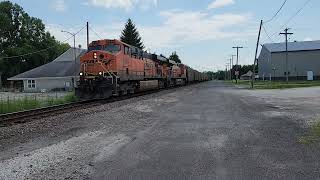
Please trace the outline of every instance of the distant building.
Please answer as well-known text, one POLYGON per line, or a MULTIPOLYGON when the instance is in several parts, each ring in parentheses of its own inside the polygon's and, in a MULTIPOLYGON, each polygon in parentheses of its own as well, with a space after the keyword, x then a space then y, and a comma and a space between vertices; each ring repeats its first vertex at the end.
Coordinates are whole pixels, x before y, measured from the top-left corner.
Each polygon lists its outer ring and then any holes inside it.
POLYGON ((248 71, 247 73, 240 76, 240 79, 243 80, 248 80, 252 79, 253 72, 252 71, 248 71))
MULTIPOLYGON (((288 71, 289 79, 294 80, 307 80, 308 74, 312 76, 313 73, 313 79, 320 79, 320 41, 305 41, 301 42, 288 42, 288 71)), ((264 44, 261 51, 260 55, 258 59, 258 65, 259 75, 260 79, 270 80, 273 79, 280 80, 280 79, 284 80, 286 76, 286 48, 285 43, 274 43, 270 44, 264 44)))
POLYGON ((79 79, 80 63, 80 59, 79 61, 80 56, 86 52, 87 50, 75 48, 77 58, 75 63, 74 53, 74 49, 71 48, 51 62, 28 71, 7 79, 13 83, 15 87, 20 86, 19 88, 24 92, 39 92, 59 90, 69 90, 73 89, 74 84, 73 83, 75 78, 75 83, 79 79))

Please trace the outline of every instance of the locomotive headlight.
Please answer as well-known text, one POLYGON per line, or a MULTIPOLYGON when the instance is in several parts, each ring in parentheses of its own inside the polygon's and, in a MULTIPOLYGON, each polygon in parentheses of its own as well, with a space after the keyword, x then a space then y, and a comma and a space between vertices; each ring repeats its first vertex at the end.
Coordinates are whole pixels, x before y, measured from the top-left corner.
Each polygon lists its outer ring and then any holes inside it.
POLYGON ((80 76, 83 76, 83 72, 80 72, 80 76))
POLYGON ((104 73, 100 72, 99 71, 99 75, 102 75, 104 73))
POLYGON ((97 59, 97 53, 93 53, 93 58, 96 59, 97 59))

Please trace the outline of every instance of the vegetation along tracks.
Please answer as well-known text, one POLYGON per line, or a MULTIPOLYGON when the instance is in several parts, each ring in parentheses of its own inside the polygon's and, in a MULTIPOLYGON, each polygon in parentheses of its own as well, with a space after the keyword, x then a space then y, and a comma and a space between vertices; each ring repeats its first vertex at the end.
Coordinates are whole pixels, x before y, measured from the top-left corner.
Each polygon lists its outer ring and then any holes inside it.
MULTIPOLYGON (((70 112, 72 110, 84 109, 105 104, 123 100, 141 96, 161 91, 163 89, 156 89, 154 90, 144 91, 133 94, 130 94, 121 96, 117 96, 105 99, 98 99, 81 101, 70 103, 65 104, 46 107, 23 111, 11 113, 4 114, 0 115, 0 127, 4 127, 11 126, 16 124, 20 124, 39 119, 56 115, 58 114, 70 112)), ((166 89, 176 88, 178 87, 170 87, 172 88, 168 88, 166 89)))

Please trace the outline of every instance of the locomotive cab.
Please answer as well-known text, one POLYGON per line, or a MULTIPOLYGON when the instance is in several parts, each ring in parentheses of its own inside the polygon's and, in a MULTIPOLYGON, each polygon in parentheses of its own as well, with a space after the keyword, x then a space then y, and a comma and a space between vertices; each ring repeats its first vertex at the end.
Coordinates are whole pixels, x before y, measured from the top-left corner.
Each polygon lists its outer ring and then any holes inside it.
POLYGON ((100 41, 95 41, 90 44, 88 48, 88 52, 80 58, 80 80, 78 83, 78 87, 76 90, 76 95, 82 99, 93 99, 108 98, 113 94, 114 86, 116 86, 117 77, 117 73, 115 72, 116 66, 116 57, 121 51, 121 45, 115 41, 109 40, 104 40, 100 41))

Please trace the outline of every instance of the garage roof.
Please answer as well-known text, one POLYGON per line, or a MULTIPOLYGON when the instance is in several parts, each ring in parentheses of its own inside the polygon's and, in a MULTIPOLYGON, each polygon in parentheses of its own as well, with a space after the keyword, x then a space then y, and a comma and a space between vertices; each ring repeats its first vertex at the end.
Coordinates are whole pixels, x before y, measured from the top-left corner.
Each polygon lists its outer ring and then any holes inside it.
MULTIPOLYGON (((70 48, 65 52, 61 55, 51 62, 25 72, 17 75, 8 79, 9 80, 20 80, 36 78, 43 78, 66 77, 70 77, 75 75, 74 70, 75 66, 74 59, 74 48, 70 48)), ((75 49, 77 58, 76 65, 76 74, 80 73, 79 72, 80 66, 80 56, 86 52, 86 50, 77 48, 75 49)))
MULTIPOLYGON (((288 51, 292 52, 297 51, 307 51, 316 50, 320 50, 320 40, 316 41, 308 41, 292 42, 288 42, 288 51)), ((286 50, 286 46, 285 42, 281 43, 276 43, 264 44, 264 48, 265 46, 271 53, 276 52, 285 52, 286 50)))

